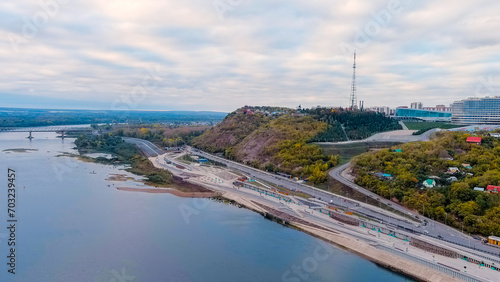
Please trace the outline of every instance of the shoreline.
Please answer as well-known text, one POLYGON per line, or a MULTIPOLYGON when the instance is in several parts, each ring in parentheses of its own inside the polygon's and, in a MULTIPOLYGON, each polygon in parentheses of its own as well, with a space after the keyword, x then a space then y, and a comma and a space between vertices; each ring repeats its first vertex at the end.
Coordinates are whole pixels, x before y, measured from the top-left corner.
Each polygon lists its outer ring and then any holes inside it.
MULTIPOLYGON (((327 242, 337 247, 368 260, 388 270, 418 281, 446 282, 451 281, 462 281, 462 280, 406 258, 378 248, 366 241, 355 238, 348 234, 331 230, 325 230, 314 227, 318 226, 309 220, 308 224, 291 221, 286 226, 293 228, 319 239, 327 242)), ((211 198, 220 197, 240 205, 245 208, 258 213, 265 217, 270 212, 261 206, 266 206, 266 203, 261 203, 235 194, 230 191, 221 190, 209 184, 177 176, 182 179, 183 184, 200 186, 213 192, 183 192, 175 188, 155 188, 147 189, 123 187, 116 188, 117 190, 133 192, 154 193, 168 193, 178 197, 199 198, 211 198)), ((152 165, 157 168, 166 169, 175 177, 176 173, 169 170, 157 163, 152 156, 149 160, 152 165)))
MULTIPOLYGON (((323 230, 300 223, 292 221, 286 226, 297 230, 324 241, 350 253, 359 256, 395 273, 397 273, 418 281, 438 282, 461 281, 461 280, 415 262, 406 259, 402 257, 377 248, 369 243, 352 237, 344 233, 335 231, 329 231, 323 230)), ((230 192, 225 192, 221 197, 234 202, 251 211, 256 212, 266 218, 265 213, 268 212, 253 204, 248 200, 242 198, 236 195, 233 196, 230 192)), ((280 225, 281 223, 276 221, 280 225)))
POLYGON ((164 193, 171 194, 178 197, 187 198, 211 198, 215 197, 220 196, 220 194, 216 192, 185 192, 178 190, 174 188, 138 188, 122 187, 118 187, 115 189, 122 191, 132 192, 149 193, 164 193))

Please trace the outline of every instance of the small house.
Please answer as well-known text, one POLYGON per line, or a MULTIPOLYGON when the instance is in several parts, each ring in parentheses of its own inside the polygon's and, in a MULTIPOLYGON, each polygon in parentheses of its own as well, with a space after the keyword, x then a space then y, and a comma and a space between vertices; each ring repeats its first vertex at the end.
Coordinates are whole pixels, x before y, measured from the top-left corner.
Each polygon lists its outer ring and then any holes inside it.
POLYGON ((480 187, 476 187, 475 186, 474 191, 479 191, 484 192, 485 190, 485 188, 480 187))
POLYGON ((467 169, 471 169, 473 167, 469 164, 463 163, 462 166, 467 169))
POLYGON ((450 182, 458 181, 458 179, 454 176, 447 178, 447 181, 450 182))
POLYGON ((488 192, 496 194, 500 193, 500 186, 488 185, 486 189, 488 192))
POLYGON ((392 180, 393 178, 394 177, 390 174, 385 173, 382 175, 385 179, 392 180))
POLYGON ((449 167, 447 173, 449 174, 453 174, 458 173, 461 171, 456 167, 449 167))
POLYGON ((471 143, 475 144, 480 145, 482 141, 482 138, 481 137, 477 137, 469 136, 466 141, 467 143, 471 143))
POLYGON ((376 172, 378 173, 374 173, 375 176, 380 179, 393 180, 394 178, 391 174, 376 172))
POLYGON ((402 153, 402 149, 395 149, 394 152, 398 153, 402 153))
POLYGON ((423 186, 427 188, 432 188, 436 186, 436 181, 432 179, 428 179, 423 182, 423 186))

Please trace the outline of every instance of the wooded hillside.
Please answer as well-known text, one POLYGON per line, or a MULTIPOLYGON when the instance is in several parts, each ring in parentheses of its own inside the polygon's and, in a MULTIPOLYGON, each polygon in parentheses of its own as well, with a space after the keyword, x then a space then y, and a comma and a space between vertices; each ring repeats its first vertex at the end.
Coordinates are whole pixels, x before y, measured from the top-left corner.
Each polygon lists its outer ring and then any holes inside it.
POLYGON ((338 156, 323 156, 322 149, 315 145, 307 144, 313 137, 326 129, 327 125, 314 119, 310 116, 304 116, 300 114, 292 114, 286 111, 279 115, 260 113, 256 113, 247 109, 240 109, 228 115, 220 124, 194 140, 194 146, 215 153, 221 153, 227 158, 239 161, 257 168, 286 173, 295 176, 307 178, 314 183, 320 183, 326 181, 326 171, 338 163, 338 156))
POLYGON ((460 132, 441 132, 436 139, 426 142, 411 143, 375 152, 370 152, 357 157, 353 161, 354 171, 357 175, 356 183, 384 197, 392 199, 412 209, 417 210, 427 216, 459 228, 463 227, 468 232, 486 235, 500 235, 500 196, 486 192, 474 191, 475 187, 485 188, 489 185, 500 186, 500 139, 482 135, 483 139, 480 145, 465 142, 469 134, 460 132), (426 188, 421 184, 428 179, 434 180, 437 185, 433 188, 426 188), (390 174, 393 179, 382 177, 378 173, 390 174), (401 152, 394 151, 401 148, 401 152), (458 171, 453 170, 458 167, 458 171))

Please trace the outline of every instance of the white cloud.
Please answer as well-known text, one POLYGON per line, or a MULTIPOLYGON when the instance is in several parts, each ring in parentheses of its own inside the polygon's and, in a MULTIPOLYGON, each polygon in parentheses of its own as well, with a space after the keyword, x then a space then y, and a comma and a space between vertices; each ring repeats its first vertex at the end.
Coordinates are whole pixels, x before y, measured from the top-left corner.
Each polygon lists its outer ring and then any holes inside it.
POLYGON ((246 104, 296 106, 334 105, 347 106, 352 69, 350 50, 345 55, 340 47, 349 45, 358 48, 358 100, 365 100, 365 106, 376 105, 398 106, 419 99, 427 105, 448 104, 456 100, 472 96, 480 77, 491 76, 500 90, 499 55, 500 38, 496 35, 500 25, 500 2, 491 0, 472 1, 420 1, 400 0, 401 12, 392 13, 380 29, 370 35, 370 28, 377 24, 377 14, 383 15, 396 0, 308 1, 247 0, 227 11, 221 21, 211 1, 152 0, 90 1, 73 0, 60 7, 31 38, 23 37, 24 17, 33 23, 33 16, 45 11, 34 1, 0 2, 0 58, 2 65, 0 72, 0 95, 19 95, 20 99, 12 105, 22 106, 27 95, 61 100, 60 107, 69 107, 82 101, 96 101, 96 107, 102 108, 125 95, 129 95, 134 87, 141 84, 147 73, 146 68, 161 65, 163 83, 148 93, 148 98, 138 103, 137 108, 217 110, 229 111, 246 104), (368 34, 368 44, 360 48, 355 41, 360 31, 368 34), (17 54, 12 47, 12 33, 21 39, 17 54))

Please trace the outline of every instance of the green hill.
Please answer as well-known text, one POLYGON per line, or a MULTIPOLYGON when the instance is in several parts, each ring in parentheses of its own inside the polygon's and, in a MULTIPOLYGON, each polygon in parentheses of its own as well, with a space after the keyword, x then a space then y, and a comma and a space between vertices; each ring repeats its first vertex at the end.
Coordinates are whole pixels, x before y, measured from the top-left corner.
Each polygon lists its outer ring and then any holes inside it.
POLYGON ((330 141, 345 140, 345 135, 340 127, 331 126, 337 120, 345 124, 349 136, 353 139, 365 138, 375 132, 398 128, 399 124, 394 125, 394 121, 378 114, 367 112, 348 112, 341 109, 326 109, 304 110, 300 111, 287 108, 267 107, 251 107, 245 106, 228 115, 220 124, 194 139, 194 146, 213 153, 218 153, 228 158, 262 169, 290 174, 299 177, 307 178, 314 183, 320 183, 326 181, 326 171, 338 163, 338 156, 326 155, 320 147, 309 143, 317 140, 330 141))

